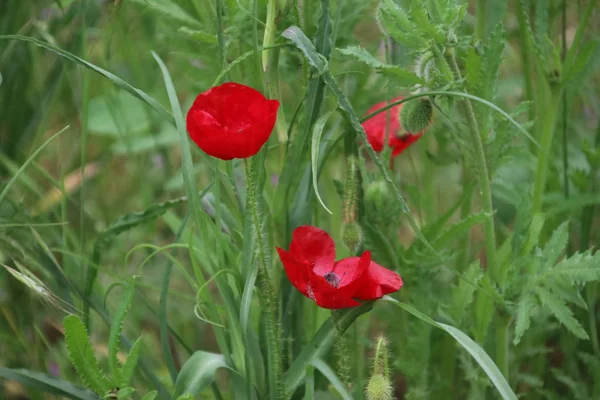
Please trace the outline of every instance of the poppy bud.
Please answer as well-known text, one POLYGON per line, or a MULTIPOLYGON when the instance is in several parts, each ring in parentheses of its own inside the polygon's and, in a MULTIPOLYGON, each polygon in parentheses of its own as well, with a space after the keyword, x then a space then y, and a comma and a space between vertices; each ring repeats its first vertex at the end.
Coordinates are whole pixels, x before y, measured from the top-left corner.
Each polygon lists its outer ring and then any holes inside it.
POLYGON ((355 221, 344 223, 342 227, 342 242, 352 254, 356 254, 362 242, 362 230, 360 225, 355 221))
POLYGON ((427 129, 433 121, 433 103, 427 98, 420 98, 407 102, 401 110, 400 117, 402 125, 407 132, 414 133, 422 132, 427 129))
POLYGON ((373 373, 367 385, 365 392, 368 400, 393 400, 393 388, 389 376, 388 355, 388 340, 382 335, 378 337, 375 355, 373 362, 373 373))
POLYGON ((365 390, 367 399, 370 400, 393 400, 393 389, 390 380, 386 377, 382 375, 377 374, 372 376, 369 381, 365 390))

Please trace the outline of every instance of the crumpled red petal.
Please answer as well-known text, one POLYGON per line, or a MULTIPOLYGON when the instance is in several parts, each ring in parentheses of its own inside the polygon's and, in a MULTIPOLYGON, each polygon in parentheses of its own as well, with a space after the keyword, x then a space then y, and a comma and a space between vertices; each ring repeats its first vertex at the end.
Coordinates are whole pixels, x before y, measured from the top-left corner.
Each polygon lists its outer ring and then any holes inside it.
POLYGON ((310 284, 309 295, 320 307, 330 309, 337 309, 355 307, 361 304, 347 295, 343 295, 339 290, 332 286, 321 276, 315 274, 311 274, 310 279, 310 284))
POLYGON ((312 269, 315 274, 323 276, 328 272, 332 270, 335 262, 335 244, 333 240, 326 231, 312 226, 300 226, 294 230, 290 247, 290 253, 297 259, 311 263, 312 269))
MULTIPOLYGON (((422 136, 422 132, 415 134, 401 134, 402 128, 399 116, 403 103, 390 108, 389 112, 382 112, 364 122, 362 125, 367 135, 367 139, 375 151, 378 152, 383 151, 386 129, 389 114, 389 124, 388 143, 392 150, 392 157, 396 157, 409 147, 422 136)), ((380 102, 371 107, 367 112, 367 115, 376 111, 388 105, 388 102, 380 102)), ((389 101, 392 102, 399 101, 403 97, 397 97, 389 101)))
POLYGON ((398 291, 403 286, 403 282, 400 276, 396 273, 381 266, 375 262, 371 261, 367 270, 361 277, 361 284, 354 295, 355 298, 363 300, 372 300, 380 298, 387 294, 388 294, 398 291))
POLYGON ((309 265, 305 262, 300 261, 286 251, 280 248, 276 248, 285 271, 288 278, 294 287, 304 295, 308 297, 309 273, 309 265))

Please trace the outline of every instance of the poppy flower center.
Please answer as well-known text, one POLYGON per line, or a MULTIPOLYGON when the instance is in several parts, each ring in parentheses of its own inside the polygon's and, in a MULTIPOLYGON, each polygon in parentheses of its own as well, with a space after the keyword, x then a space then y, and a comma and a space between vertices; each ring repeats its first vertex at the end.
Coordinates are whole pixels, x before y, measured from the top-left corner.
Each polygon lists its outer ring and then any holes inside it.
POLYGON ((341 281, 337 274, 336 274, 332 271, 325 274, 324 278, 329 284, 335 288, 337 288, 339 285, 341 281))

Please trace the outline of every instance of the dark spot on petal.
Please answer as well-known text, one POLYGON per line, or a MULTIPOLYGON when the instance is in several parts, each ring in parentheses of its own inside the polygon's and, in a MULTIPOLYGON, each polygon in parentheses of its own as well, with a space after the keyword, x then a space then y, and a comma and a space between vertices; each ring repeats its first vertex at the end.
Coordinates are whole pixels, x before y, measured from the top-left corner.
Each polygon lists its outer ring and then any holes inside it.
POLYGON ((332 286, 336 288, 339 286, 341 280, 340 279, 334 272, 328 272, 324 277, 325 280, 332 286))

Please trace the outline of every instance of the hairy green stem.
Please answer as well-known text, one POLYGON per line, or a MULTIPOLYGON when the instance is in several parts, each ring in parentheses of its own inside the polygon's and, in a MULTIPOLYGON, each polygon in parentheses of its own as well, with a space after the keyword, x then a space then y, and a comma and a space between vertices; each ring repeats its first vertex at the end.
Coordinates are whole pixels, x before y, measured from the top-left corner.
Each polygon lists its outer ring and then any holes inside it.
MULTIPOLYGON (((473 107, 471 103, 468 99, 462 99, 461 102, 464 114, 467 121, 472 140, 476 149, 475 154, 475 162, 479 181, 480 193, 482 200, 482 208, 485 213, 489 214, 489 218, 485 220, 484 226, 486 255, 488 268, 491 272, 492 276, 499 282, 501 280, 496 263, 496 245, 491 188, 490 178, 486 159, 484 146, 481 134, 479 130, 473 107)), ((457 80, 461 82, 462 78, 461 73, 456 60, 454 49, 450 48, 447 52, 449 63, 457 80)))
POLYGON ((507 380, 509 380, 509 359, 510 339, 509 330, 511 322, 511 317, 504 315, 498 315, 495 320, 495 327, 496 357, 495 362, 498 367, 507 380))
MULTIPOLYGON (((473 107, 471 103, 468 99, 461 100, 461 102, 472 140, 476 148, 475 155, 475 164, 478 176, 480 193, 482 201, 482 208, 485 213, 489 214, 489 218, 485 220, 484 227, 487 264, 492 277, 500 286, 504 279, 496 263, 496 245, 491 186, 490 179, 482 136, 479 130, 473 107)), ((505 319, 498 317, 495 322, 496 324, 496 362, 504 376, 508 378, 509 374, 508 354, 509 350, 508 334, 509 326, 505 319)), ((450 48, 447 52, 448 61, 457 80, 461 82, 462 78, 455 55, 454 49, 450 48)))
POLYGON ((258 185, 256 175, 249 160, 245 159, 245 168, 249 199, 247 204, 250 206, 251 219, 253 224, 257 243, 258 264, 258 282, 262 289, 258 292, 266 322, 267 344, 268 381, 269 387, 270 399, 278 400, 283 398, 281 351, 281 343, 277 318, 277 310, 275 293, 267 271, 266 251, 262 235, 262 226, 260 219, 258 208, 258 201, 260 201, 260 197, 257 192, 258 185))
MULTIPOLYGON (((532 58, 536 54, 527 32, 528 27, 527 14, 526 10, 523 9, 523 5, 520 0, 516 1, 517 14, 519 26, 519 38, 520 42, 523 66, 525 83, 526 95, 526 100, 534 100, 534 71, 532 58)), ((529 111, 529 119, 534 120, 536 115, 535 111, 535 107, 531 107, 529 111)))

